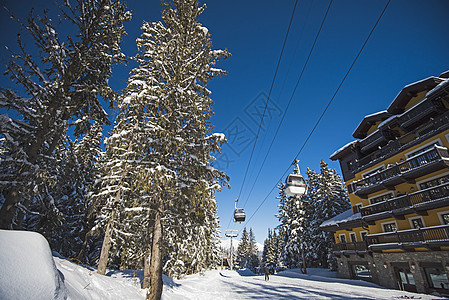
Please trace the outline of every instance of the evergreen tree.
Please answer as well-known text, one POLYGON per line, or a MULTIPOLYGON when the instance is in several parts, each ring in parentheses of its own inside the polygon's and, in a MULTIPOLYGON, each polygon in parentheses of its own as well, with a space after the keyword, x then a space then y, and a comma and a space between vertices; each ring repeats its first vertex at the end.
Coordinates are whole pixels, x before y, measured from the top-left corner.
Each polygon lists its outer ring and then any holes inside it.
POLYGON ((305 227, 306 215, 305 204, 303 200, 304 196, 300 197, 296 196, 288 197, 284 191, 284 186, 281 182, 278 187, 279 189, 279 194, 278 198, 280 201, 280 208, 279 213, 277 216, 281 223, 279 226, 280 246, 281 257, 280 260, 285 267, 290 269, 297 268, 300 266, 302 260, 301 255, 304 250, 306 229, 305 227))
POLYGON ((311 219, 310 217, 307 224, 308 232, 308 248, 309 248, 307 261, 313 266, 334 269, 336 268, 336 262, 332 252, 333 234, 324 232, 319 229, 321 223, 351 208, 348 195, 346 191, 345 186, 340 177, 335 170, 330 169, 324 161, 320 161, 320 174, 308 170, 309 182, 310 189, 308 193, 308 200, 311 210, 311 219))
POLYGON ((249 238, 248 233, 245 226, 242 232, 240 243, 238 244, 237 251, 237 259, 239 266, 241 269, 246 268, 248 268, 249 264, 250 254, 249 249, 250 251, 249 244, 249 238))
POLYGON ((249 257, 249 261, 247 267, 254 272, 256 272, 256 271, 259 266, 259 259, 257 255, 258 250, 257 245, 256 239, 252 229, 251 227, 249 233, 248 253, 249 257))
MULTIPOLYGON (((173 249, 182 249, 185 235, 210 239, 193 242, 197 247, 217 247, 213 235, 218 225, 214 216, 216 207, 213 192, 228 184, 226 175, 212 167, 213 153, 219 150, 221 143, 226 141, 224 135, 211 133, 212 100, 207 85, 210 79, 225 72, 213 67, 219 58, 230 56, 226 50, 211 50, 210 34, 197 20, 206 7, 198 7, 198 1, 184 1, 176 0, 171 3, 164 3, 161 22, 143 22, 141 38, 137 39, 139 54, 134 58, 139 65, 132 71, 126 87, 119 100, 120 112, 111 136, 107 141, 108 165, 111 170, 109 177, 98 199, 104 198, 107 223, 99 269, 105 269, 114 228, 130 218, 126 212, 132 211, 149 212, 140 214, 139 222, 151 228, 148 241, 142 241, 141 245, 148 245, 146 254, 150 259, 145 259, 145 275, 150 287, 148 298, 159 299, 162 289, 163 256, 170 255, 167 245, 173 249), (195 235, 197 230, 203 233, 195 235)), ((167 261, 174 261, 169 257, 167 261)))
MULTIPOLYGON (((10 111, 1 116, 0 133, 3 137, 0 164, 0 191, 5 199, 0 211, 0 228, 20 228, 23 218, 32 202, 48 212, 55 211, 51 187, 55 186, 51 175, 58 164, 58 147, 64 147, 65 134, 69 126, 75 126, 74 132, 77 138, 88 131, 93 121, 103 124, 107 123, 107 115, 100 103, 100 99, 113 102, 115 94, 108 84, 108 79, 111 74, 113 65, 125 60, 120 48, 122 37, 125 33, 123 25, 131 16, 123 2, 118 0, 78 0, 74 7, 66 0, 61 6, 61 22, 71 25, 73 30, 65 40, 57 32, 56 27, 45 11, 42 17, 30 14, 26 23, 20 23, 22 27, 32 38, 37 51, 27 51, 19 36, 18 41, 18 53, 13 53, 6 72, 14 83, 21 86, 22 95, 10 89, 0 89, 0 106, 10 111), (31 52, 40 54, 34 57, 31 52)), ((64 31, 71 30, 64 26, 64 31)))
POLYGON ((277 268, 276 259, 276 243, 275 232, 270 229, 268 229, 268 236, 266 240, 264 242, 264 246, 262 260, 262 265, 267 268, 270 272, 271 274, 275 274, 274 273, 277 268))

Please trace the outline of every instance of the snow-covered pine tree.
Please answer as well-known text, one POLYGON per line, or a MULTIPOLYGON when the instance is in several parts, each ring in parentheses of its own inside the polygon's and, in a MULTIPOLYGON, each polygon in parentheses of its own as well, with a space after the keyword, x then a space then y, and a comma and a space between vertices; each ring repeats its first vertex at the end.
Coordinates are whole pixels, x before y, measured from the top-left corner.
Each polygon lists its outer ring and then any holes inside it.
POLYGON ((254 234, 252 228, 250 228, 249 235, 248 249, 249 257, 249 262, 247 267, 254 272, 256 272, 256 271, 259 266, 259 259, 257 255, 258 249, 256 239, 254 234))
MULTIPOLYGON (((113 101, 115 94, 108 84, 108 79, 111 74, 113 64, 124 61, 125 57, 121 52, 120 45, 124 31, 123 23, 131 18, 124 2, 119 0, 77 0, 73 7, 66 1, 61 4, 61 21, 72 26, 73 30, 66 39, 61 38, 49 16, 44 12, 43 16, 30 15, 25 23, 20 23, 24 31, 28 32, 37 48, 28 52, 19 36, 18 41, 18 52, 12 54, 12 60, 8 63, 6 72, 14 83, 21 86, 22 93, 17 93, 10 89, 0 89, 0 106, 11 111, 1 116, 0 134, 4 139, 2 145, 0 168, 1 179, 0 190, 5 200, 0 210, 0 228, 20 227, 22 214, 18 214, 17 209, 26 210, 30 203, 35 200, 33 191, 40 185, 50 184, 51 178, 42 177, 52 172, 44 170, 52 167, 56 148, 60 145, 68 126, 74 125, 76 137, 86 132, 94 119, 101 124, 107 123, 107 116, 99 100, 113 101), (69 124, 74 118, 79 120, 69 124), (34 56, 29 53, 40 53, 34 56)), ((38 195, 43 206, 52 206, 51 195, 38 195)), ((49 190, 45 186, 37 190, 49 190)))
MULTIPOLYGON (((207 85, 210 79, 225 72, 214 67, 218 59, 230 55, 226 50, 212 50, 210 34, 197 20, 206 7, 198 7, 198 0, 184 1, 176 0, 171 3, 164 3, 161 22, 148 23, 144 21, 141 28, 143 33, 137 41, 139 52, 135 59, 139 66, 132 70, 128 83, 120 99, 120 112, 117 123, 107 143, 111 166, 115 165, 117 171, 110 178, 109 188, 105 186, 103 196, 109 191, 116 191, 109 198, 109 224, 114 224, 116 211, 134 210, 149 211, 139 216, 147 218, 151 231, 152 241, 149 245, 147 253, 151 260, 144 277, 150 277, 150 288, 148 298, 159 299, 162 289, 162 260, 164 253, 164 232, 175 226, 208 226, 208 232, 215 232, 217 224, 213 219, 206 224, 203 217, 216 208, 212 193, 228 183, 226 175, 212 167, 213 153, 219 150, 221 143, 225 141, 224 135, 211 133, 212 100, 207 85), (123 194, 116 193, 118 189, 123 189, 123 194), (117 209, 112 206, 122 205, 117 209)), ((111 226, 107 225, 105 243, 109 240, 110 236, 106 239, 111 226)), ((174 243, 182 243, 177 238, 174 243)))
POLYGON ((285 194, 283 182, 278 185, 279 193, 278 199, 280 201, 278 218, 281 224, 279 226, 279 234, 281 242, 277 244, 282 245, 280 260, 284 266, 290 269, 299 267, 302 260, 301 254, 304 250, 305 236, 306 227, 305 229, 306 215, 305 204, 303 200, 304 196, 300 197, 289 197, 285 194))
POLYGON ((250 256, 249 249, 249 238, 247 229, 245 227, 242 232, 241 237, 240 243, 238 244, 237 251, 237 259, 239 266, 241 269, 249 267, 248 266, 250 256))
POLYGON ((264 242, 264 246, 262 260, 262 265, 267 268, 270 272, 273 275, 277 268, 276 255, 276 234, 274 230, 268 229, 268 236, 266 240, 264 242))
POLYGON ((309 176, 318 180, 314 185, 313 189, 309 195, 309 203, 313 211, 313 216, 308 225, 310 231, 309 244, 310 249, 313 249, 313 255, 310 261, 313 266, 334 269, 336 268, 335 259, 332 253, 333 234, 324 232, 319 229, 321 223, 349 209, 350 205, 349 198, 345 186, 342 181, 340 176, 323 161, 320 162, 320 174, 310 172, 309 176))
POLYGON ((65 143, 57 146, 55 150, 53 169, 47 168, 47 171, 51 170, 52 184, 39 185, 39 187, 45 186, 48 190, 37 193, 37 200, 42 194, 50 195, 53 201, 52 205, 47 207, 44 202, 35 202, 30 204, 30 211, 24 218, 24 228, 42 233, 47 239, 54 250, 66 257, 71 258, 77 257, 83 247, 86 231, 89 222, 87 216, 89 204, 88 194, 94 182, 96 174, 97 162, 101 153, 100 145, 102 135, 100 126, 94 123, 89 132, 79 141, 73 142, 67 137, 61 140, 65 143))

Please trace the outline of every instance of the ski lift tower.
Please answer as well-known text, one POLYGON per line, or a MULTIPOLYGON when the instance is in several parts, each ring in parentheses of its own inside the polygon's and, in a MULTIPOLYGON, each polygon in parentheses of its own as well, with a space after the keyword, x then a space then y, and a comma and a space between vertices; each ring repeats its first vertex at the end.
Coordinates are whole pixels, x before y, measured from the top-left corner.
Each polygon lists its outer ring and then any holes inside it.
POLYGON ((225 236, 231 238, 230 249, 230 267, 232 271, 233 269, 233 258, 232 260, 233 255, 232 238, 234 238, 238 236, 238 231, 236 230, 226 230, 225 236))

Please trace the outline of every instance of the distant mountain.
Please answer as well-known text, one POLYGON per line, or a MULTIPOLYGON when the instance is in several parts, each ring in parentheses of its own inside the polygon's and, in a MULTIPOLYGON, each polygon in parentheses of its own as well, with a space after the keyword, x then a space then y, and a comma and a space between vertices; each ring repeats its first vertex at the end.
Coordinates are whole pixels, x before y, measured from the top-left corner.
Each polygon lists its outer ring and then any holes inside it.
MULTIPOLYGON (((222 248, 228 251, 230 250, 231 239, 227 239, 225 240, 221 240, 221 248, 222 248)), ((240 242, 239 240, 233 239, 232 241, 232 245, 235 252, 240 242)), ((259 243, 256 242, 256 247, 257 245, 258 252, 262 253, 263 251, 263 245, 259 243)))

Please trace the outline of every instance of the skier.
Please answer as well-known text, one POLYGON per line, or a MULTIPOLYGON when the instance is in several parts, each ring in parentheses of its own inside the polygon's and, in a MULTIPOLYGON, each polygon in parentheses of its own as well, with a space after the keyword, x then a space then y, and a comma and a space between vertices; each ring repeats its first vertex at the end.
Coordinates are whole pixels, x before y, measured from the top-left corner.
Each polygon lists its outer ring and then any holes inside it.
POLYGON ((264 265, 265 280, 269 280, 269 275, 270 273, 267 267, 265 266, 264 265))

